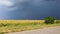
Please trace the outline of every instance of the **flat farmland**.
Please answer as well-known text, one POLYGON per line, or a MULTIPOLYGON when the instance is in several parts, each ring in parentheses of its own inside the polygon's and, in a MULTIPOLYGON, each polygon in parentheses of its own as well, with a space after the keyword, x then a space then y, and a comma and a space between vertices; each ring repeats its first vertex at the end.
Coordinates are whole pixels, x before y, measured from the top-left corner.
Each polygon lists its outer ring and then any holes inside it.
POLYGON ((0 33, 4 33, 15 32, 19 32, 28 30, 32 30, 36 29, 45 28, 51 27, 60 26, 60 22, 59 24, 54 23, 56 24, 46 24, 45 25, 44 20, 0 20, 0 33))
POLYGON ((44 20, 0 20, 0 23, 26 23, 37 22, 44 22, 44 20))

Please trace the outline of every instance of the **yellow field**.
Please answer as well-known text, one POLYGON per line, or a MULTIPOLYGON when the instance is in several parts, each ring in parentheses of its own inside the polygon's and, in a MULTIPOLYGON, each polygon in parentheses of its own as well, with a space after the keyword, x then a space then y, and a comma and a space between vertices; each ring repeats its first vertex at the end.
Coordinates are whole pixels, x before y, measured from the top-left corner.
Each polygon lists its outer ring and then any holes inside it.
POLYGON ((44 20, 0 20, 0 23, 26 23, 37 22, 44 22, 44 20))
POLYGON ((44 22, 44 20, 0 20, 0 32, 9 32, 16 31, 27 30, 37 28, 39 26, 32 27, 36 24, 38 24, 44 22))
MULTIPOLYGON (((44 23, 44 20, 0 20, 0 33, 12 32, 16 32, 20 31, 18 32, 23 31, 30 30, 43 28, 46 27, 51 27, 56 26, 60 26, 60 22, 59 24, 54 23, 56 24, 48 24, 48 25, 44 23)), ((60 20, 59 19, 59 21, 60 21, 60 20)))

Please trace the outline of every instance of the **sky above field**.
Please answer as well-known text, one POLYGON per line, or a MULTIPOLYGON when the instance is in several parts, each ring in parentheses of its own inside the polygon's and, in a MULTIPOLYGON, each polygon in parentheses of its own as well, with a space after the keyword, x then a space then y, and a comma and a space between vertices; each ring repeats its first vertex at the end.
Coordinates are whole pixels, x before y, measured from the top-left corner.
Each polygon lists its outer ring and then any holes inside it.
POLYGON ((0 0, 0 19, 5 19, 3 20, 8 19, 18 19, 16 20, 21 19, 42 19, 47 16, 53 16, 57 18, 58 19, 60 19, 60 15, 59 17, 60 13, 60 0, 0 0))

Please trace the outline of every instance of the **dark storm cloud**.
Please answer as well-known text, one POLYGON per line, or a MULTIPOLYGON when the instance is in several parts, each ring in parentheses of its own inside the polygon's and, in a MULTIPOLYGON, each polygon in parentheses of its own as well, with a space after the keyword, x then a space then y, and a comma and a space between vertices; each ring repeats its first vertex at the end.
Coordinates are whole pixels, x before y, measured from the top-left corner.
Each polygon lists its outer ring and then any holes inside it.
POLYGON ((11 3, 12 1, 14 5, 13 5, 7 8, 13 9, 14 10, 10 10, 10 12, 7 12, 6 18, 3 19, 42 19, 46 16, 54 16, 58 18, 60 17, 59 15, 60 9, 60 0, 11 0, 11 3), (14 9, 14 8, 15 8, 16 9, 14 9), (57 13, 57 14, 56 15, 56 13, 57 13))

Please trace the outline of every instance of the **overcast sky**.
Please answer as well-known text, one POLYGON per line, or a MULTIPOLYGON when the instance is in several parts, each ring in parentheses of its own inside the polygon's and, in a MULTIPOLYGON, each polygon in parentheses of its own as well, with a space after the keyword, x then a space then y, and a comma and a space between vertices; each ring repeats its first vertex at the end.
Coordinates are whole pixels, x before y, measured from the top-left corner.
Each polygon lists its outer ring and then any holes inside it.
POLYGON ((60 15, 59 17, 60 11, 60 0, 0 0, 0 19, 42 19, 47 16, 54 16, 59 19, 60 19, 60 15))

